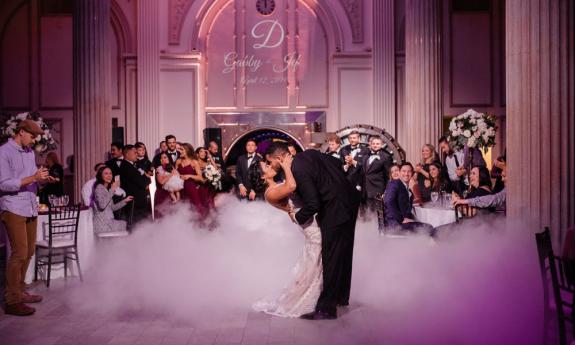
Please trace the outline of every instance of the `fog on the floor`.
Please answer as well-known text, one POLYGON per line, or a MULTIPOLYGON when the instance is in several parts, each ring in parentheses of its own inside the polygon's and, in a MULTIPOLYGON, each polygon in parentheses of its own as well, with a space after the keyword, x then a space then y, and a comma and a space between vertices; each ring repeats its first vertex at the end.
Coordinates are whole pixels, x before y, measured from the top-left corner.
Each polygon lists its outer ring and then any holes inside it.
MULTIPOLYGON (((351 305, 339 314, 364 312, 371 317, 364 322, 379 325, 381 339, 401 339, 415 343, 528 344, 539 342, 543 325, 541 291, 533 233, 519 227, 505 226, 499 223, 472 224, 435 242, 424 235, 405 238, 390 238, 377 235, 376 219, 358 223, 356 229, 351 305)), ((100 242, 92 255, 92 265, 85 271, 85 283, 72 291, 71 298, 81 309, 95 313, 112 314, 132 311, 138 313, 161 313, 167 317, 185 318, 195 322, 214 322, 235 313, 246 313, 257 300, 277 294, 290 280, 291 271, 303 247, 303 236, 285 214, 262 202, 242 203, 231 197, 218 198, 218 227, 212 232, 190 223, 192 216, 183 204, 175 205, 182 211, 151 224, 143 224, 128 238, 100 242)))

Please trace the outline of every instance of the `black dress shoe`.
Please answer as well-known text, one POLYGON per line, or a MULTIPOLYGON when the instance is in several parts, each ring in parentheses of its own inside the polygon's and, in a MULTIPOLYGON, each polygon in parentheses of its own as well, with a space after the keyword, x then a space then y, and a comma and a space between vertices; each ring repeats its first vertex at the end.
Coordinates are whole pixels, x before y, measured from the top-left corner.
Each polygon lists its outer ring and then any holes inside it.
POLYGON ((335 312, 330 313, 321 311, 316 311, 310 313, 304 314, 300 316, 301 319, 310 320, 330 320, 337 319, 337 313, 335 312))

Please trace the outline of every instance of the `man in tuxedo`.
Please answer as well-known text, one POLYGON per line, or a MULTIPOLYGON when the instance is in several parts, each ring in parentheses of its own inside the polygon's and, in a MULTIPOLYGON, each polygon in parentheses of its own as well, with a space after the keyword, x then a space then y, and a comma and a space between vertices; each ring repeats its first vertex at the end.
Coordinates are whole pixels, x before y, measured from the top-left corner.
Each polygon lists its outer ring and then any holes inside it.
POLYGON ((256 153, 257 149, 256 141, 249 139, 246 144, 246 154, 239 156, 236 163, 236 184, 240 198, 246 198, 249 200, 256 200, 257 193, 254 189, 252 178, 254 175, 254 171, 258 171, 259 167, 259 163, 262 159, 261 156, 256 153))
POLYGON ((224 172, 225 168, 222 156, 219 150, 219 147, 217 142, 213 140, 209 142, 208 147, 207 149, 214 162, 217 166, 219 168, 224 172))
POLYGON ((360 142, 360 135, 358 131, 352 131, 348 136, 349 144, 345 146, 341 149, 341 154, 344 158, 345 164, 344 169, 347 174, 347 177, 350 182, 356 189, 361 191, 363 187, 363 181, 364 179, 363 170, 361 166, 363 162, 363 157, 369 153, 369 148, 360 142))
POLYGON ((328 136, 326 142, 327 140, 328 148, 326 152, 326 153, 336 159, 340 160, 342 168, 346 164, 345 162, 345 158, 342 152, 341 141, 341 140, 337 135, 333 134, 328 136))
POLYGON ((106 166, 110 168, 111 169, 114 176, 120 175, 119 174, 119 168, 124 157, 123 156, 123 149, 124 145, 122 143, 118 142, 112 142, 111 145, 110 153, 111 159, 105 162, 106 166))
POLYGON ((413 194, 409 187, 409 183, 413 175, 414 168, 410 162, 401 163, 400 174, 400 179, 389 181, 384 196, 385 219, 388 227, 397 229, 410 231, 423 230, 433 236, 434 230, 432 226, 428 224, 415 221, 415 218, 412 212, 413 206, 413 194))
MULTIPOLYGON (((315 150, 307 150, 297 154, 292 163, 292 171, 297 184, 296 193, 301 201, 301 208, 295 212, 290 213, 291 218, 302 227, 309 226, 316 219, 321 231, 322 241, 323 289, 316 305, 315 311, 300 317, 308 320, 337 319, 337 306, 348 306, 351 282, 353 250, 355 227, 360 199, 360 195, 347 180, 338 160, 315 150)), ((274 143, 266 150, 266 158, 271 167, 277 171, 281 171, 280 163, 289 152, 287 146, 282 143, 274 143)))
POLYGON ((391 155, 383 149, 383 142, 382 138, 378 136, 370 137, 370 152, 364 156, 361 166, 363 170, 364 178, 363 192, 367 207, 372 211, 376 211, 376 207, 375 198, 380 194, 384 193, 389 179, 389 171, 393 163, 391 155))
POLYGON ((133 212, 128 224, 132 227, 138 222, 147 218, 150 213, 150 207, 148 197, 149 193, 148 186, 151 182, 145 171, 136 167, 137 155, 136 148, 132 145, 126 145, 123 150, 124 158, 120 166, 120 184, 128 196, 133 196, 132 205, 125 209, 131 209, 133 204, 133 212))
MULTIPOLYGON (((177 141, 175 136, 170 134, 165 137, 165 141, 167 148, 167 149, 166 153, 169 159, 171 164, 175 164, 176 161, 179 157, 179 152, 176 151, 176 145, 177 141)), ((153 164, 155 168, 156 168, 161 165, 160 160, 161 153, 164 153, 161 151, 153 157, 153 164)))

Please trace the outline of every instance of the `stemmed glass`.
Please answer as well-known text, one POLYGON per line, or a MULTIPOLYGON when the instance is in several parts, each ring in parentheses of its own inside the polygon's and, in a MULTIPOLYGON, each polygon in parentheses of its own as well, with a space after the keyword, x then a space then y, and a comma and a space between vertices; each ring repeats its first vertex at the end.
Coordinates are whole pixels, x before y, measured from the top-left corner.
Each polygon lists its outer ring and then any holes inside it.
POLYGON ((437 202, 439 198, 439 193, 434 191, 432 192, 431 193, 431 199, 434 204, 437 203, 437 202))
POLYGON ((63 195, 61 198, 61 202, 60 206, 67 206, 69 202, 69 196, 67 195, 63 195))

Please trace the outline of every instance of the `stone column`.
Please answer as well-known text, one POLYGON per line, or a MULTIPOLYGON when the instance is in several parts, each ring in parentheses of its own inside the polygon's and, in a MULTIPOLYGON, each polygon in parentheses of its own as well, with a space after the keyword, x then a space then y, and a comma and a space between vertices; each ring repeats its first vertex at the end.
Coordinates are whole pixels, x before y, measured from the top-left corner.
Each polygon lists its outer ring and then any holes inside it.
POLYGON ((508 218, 526 221, 531 231, 541 231, 544 226, 550 226, 555 246, 562 242, 566 228, 575 225, 575 123, 574 4, 572 0, 506 0, 506 85, 508 185, 507 202, 508 218))
POLYGON ((436 145, 438 139, 441 135, 442 121, 442 80, 441 67, 442 63, 441 52, 441 0, 406 0, 406 88, 405 101, 406 105, 405 116, 401 124, 404 128, 401 132, 407 135, 399 142, 406 151, 407 160, 414 163, 420 160, 422 146, 427 143, 436 145))
POLYGON ((111 122, 110 81, 110 56, 108 47, 110 22, 110 0, 76 0, 74 4, 73 23, 73 60, 74 82, 73 98, 74 106, 74 174, 75 200, 80 202, 81 188, 85 182, 93 177, 93 168, 96 163, 104 161, 110 145, 112 126, 111 122))
POLYGON ((373 25, 374 29, 373 36, 373 59, 374 81, 374 124, 379 127, 384 129, 393 136, 397 137, 396 126, 396 98, 395 89, 396 85, 395 72, 395 17, 394 6, 395 0, 375 0, 373 3, 373 25))
POLYGON ((169 133, 160 133, 159 102, 159 19, 159 2, 156 0, 139 0, 137 4, 138 12, 138 18, 137 33, 138 37, 137 50, 137 136, 138 140, 143 142, 149 147, 158 147, 161 135, 169 133))

